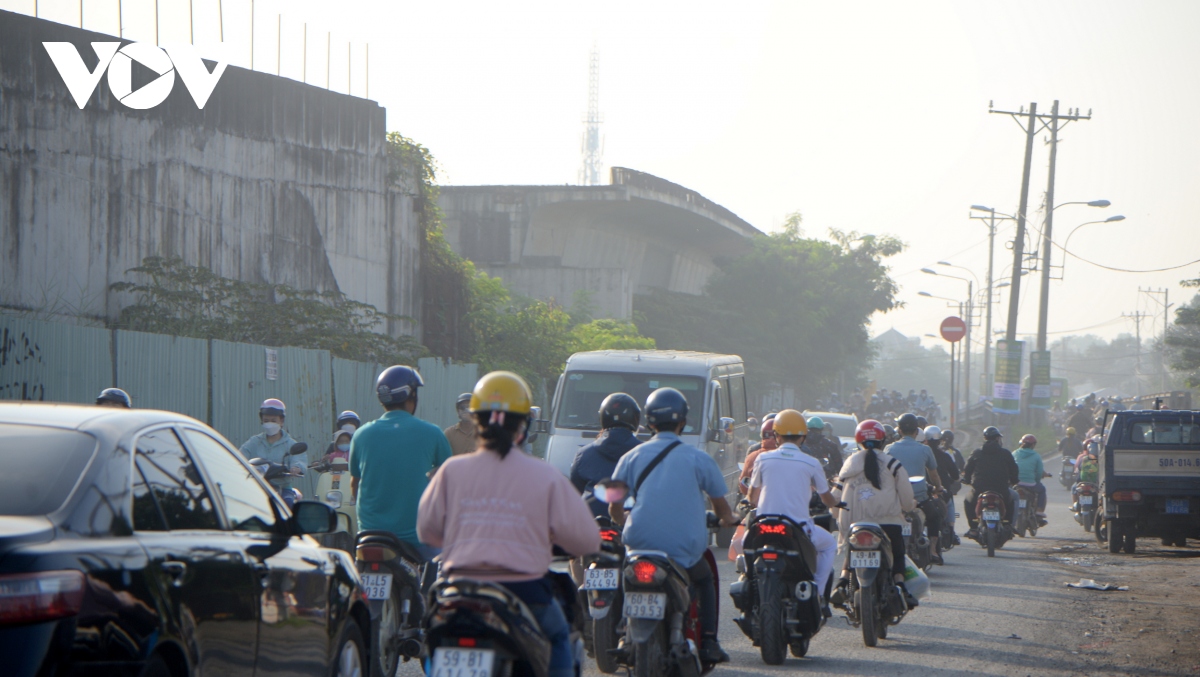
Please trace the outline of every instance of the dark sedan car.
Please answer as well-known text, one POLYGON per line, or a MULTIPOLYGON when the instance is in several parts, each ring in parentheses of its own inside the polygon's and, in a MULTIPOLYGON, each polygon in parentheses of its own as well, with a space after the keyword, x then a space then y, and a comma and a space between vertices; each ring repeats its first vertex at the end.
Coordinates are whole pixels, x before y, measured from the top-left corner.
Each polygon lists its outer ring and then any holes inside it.
POLYGON ((307 675, 358 677, 369 662, 363 630, 371 623, 353 560, 341 551, 321 548, 309 534, 327 532, 334 523, 332 509, 320 502, 298 502, 293 514, 219 434, 191 418, 167 412, 27 403, 0 403, 0 673, 10 676, 84 674, 144 675, 153 677, 307 675))

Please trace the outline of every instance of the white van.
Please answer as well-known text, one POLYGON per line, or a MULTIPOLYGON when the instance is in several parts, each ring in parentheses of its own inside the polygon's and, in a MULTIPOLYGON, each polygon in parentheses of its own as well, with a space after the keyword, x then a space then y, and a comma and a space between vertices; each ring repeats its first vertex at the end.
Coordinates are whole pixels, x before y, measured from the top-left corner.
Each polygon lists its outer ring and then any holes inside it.
MULTIPOLYGON (((672 386, 684 394, 689 404, 688 424, 682 436, 685 442, 708 452, 720 464, 730 493, 736 491, 739 462, 744 460, 751 433, 747 418, 745 371, 742 359, 735 355, 659 350, 610 350, 576 353, 569 358, 554 393, 546 459, 567 476, 577 452, 597 437, 600 429, 599 409, 603 399, 614 392, 628 393, 642 405, 654 389, 672 386)), ((639 437, 644 440, 650 437, 643 420, 639 437)))

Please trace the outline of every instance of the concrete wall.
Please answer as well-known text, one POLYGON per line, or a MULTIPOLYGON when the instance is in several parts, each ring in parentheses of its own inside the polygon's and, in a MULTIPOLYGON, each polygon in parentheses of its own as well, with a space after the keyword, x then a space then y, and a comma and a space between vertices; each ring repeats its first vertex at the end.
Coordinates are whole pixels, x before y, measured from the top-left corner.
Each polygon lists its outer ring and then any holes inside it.
MULTIPOLYGON (((265 74, 228 67, 204 109, 199 111, 179 79, 166 102, 150 110, 128 110, 112 96, 104 78, 84 110, 78 108, 40 42, 65 40, 76 45, 90 69, 96 62, 88 43, 116 38, 0 11, 0 307, 97 318, 114 318, 128 299, 107 290, 148 255, 177 256, 230 278, 336 291, 395 314, 419 317, 419 230, 411 198, 388 188, 384 110, 376 103, 265 74)), ((402 322, 390 331, 420 334, 417 326, 402 322)))

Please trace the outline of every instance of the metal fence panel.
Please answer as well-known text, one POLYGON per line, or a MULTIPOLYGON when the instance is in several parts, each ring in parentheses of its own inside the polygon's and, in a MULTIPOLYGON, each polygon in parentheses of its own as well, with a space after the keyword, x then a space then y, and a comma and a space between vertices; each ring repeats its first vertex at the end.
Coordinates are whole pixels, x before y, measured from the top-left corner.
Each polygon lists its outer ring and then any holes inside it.
POLYGON ((112 339, 110 330, 99 328, 48 322, 0 314, 0 399, 79 403, 93 403, 98 393, 105 388, 113 386, 112 339))
POLYGON ((363 423, 379 418, 384 413, 374 390, 376 379, 381 369, 379 364, 358 362, 341 358, 333 357, 331 361, 332 369, 334 408, 335 412, 351 410, 358 414, 363 423))
POLYGON ((206 422, 208 418, 208 341, 200 339, 127 331, 115 331, 117 369, 117 387, 127 391, 136 406, 177 412, 206 422))
POLYGON ((478 366, 474 364, 457 364, 437 358, 423 358, 418 361, 418 369, 426 385, 421 393, 417 416, 444 428, 456 423, 455 400, 460 393, 472 391, 478 379, 478 366))

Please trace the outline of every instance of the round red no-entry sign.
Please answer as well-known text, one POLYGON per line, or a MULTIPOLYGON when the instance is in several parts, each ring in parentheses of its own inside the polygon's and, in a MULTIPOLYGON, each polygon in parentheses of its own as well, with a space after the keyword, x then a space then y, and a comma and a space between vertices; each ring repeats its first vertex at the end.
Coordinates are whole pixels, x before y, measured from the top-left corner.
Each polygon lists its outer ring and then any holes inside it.
POLYGON ((950 316, 943 320, 940 327, 941 336, 948 342, 956 342, 964 338, 966 330, 965 322, 960 318, 956 316, 950 316))

